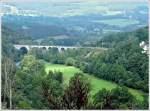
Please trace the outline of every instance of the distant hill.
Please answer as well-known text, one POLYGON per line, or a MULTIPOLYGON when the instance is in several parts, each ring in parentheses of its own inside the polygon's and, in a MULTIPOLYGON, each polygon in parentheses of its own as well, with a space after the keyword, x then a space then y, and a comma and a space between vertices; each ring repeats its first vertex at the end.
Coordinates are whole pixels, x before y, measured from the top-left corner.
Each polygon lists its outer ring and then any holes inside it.
POLYGON ((15 3, 4 3, 1 5, 3 10, 2 13, 2 25, 10 29, 23 36, 32 38, 34 42, 38 41, 38 43, 46 44, 69 45, 80 45, 85 42, 92 41, 96 41, 107 35, 111 33, 126 32, 133 31, 137 29, 148 25, 148 4, 144 2, 142 3, 114 3, 116 4, 110 3, 101 3, 100 1, 92 2, 85 2, 87 3, 81 2, 74 3, 70 2, 60 3, 61 2, 40 3, 36 2, 33 7, 33 5, 29 3, 23 3, 19 2, 15 3), (62 36, 68 37, 62 39, 62 36), (61 41, 60 39, 61 36, 61 41))
POLYGON ((31 44, 32 40, 32 38, 28 36, 24 36, 24 35, 13 30, 3 25, 2 26, 2 42, 4 42, 4 41, 9 43, 12 44, 25 44, 28 43, 26 44, 31 44))
POLYGON ((93 13, 80 15, 64 17, 58 17, 44 16, 40 15, 36 16, 12 15, 14 14, 8 15, 3 15, 2 18, 2 23, 6 26, 11 26, 10 28, 14 29, 15 31, 19 32, 36 39, 39 38, 46 38, 50 36, 66 35, 72 37, 88 38, 90 36, 97 37, 107 34, 105 33, 116 32, 121 32, 132 31, 141 27, 148 25, 148 19, 147 8, 139 7, 136 8, 131 10, 126 10, 123 12, 119 14, 109 15, 104 15, 100 13, 93 13), (143 11, 143 13, 140 12, 143 11))

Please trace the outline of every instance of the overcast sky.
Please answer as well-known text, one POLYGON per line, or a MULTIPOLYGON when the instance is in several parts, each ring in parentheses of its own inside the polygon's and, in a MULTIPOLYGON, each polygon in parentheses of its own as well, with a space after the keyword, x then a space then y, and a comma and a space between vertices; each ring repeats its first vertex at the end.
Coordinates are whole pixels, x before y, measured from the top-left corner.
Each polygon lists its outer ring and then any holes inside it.
POLYGON ((2 0, 0 1, 11 2, 88 2, 86 1, 90 2, 88 1, 93 2, 148 2, 148 0, 2 0))

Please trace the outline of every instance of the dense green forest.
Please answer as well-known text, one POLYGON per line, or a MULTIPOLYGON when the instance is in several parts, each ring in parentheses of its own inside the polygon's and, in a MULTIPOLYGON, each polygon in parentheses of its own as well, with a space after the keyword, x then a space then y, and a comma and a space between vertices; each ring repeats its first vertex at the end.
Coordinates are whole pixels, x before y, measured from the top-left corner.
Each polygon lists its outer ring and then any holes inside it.
POLYGON ((148 109, 148 92, 149 94, 148 85, 148 53, 142 53, 142 49, 139 45, 140 41, 145 41, 148 45, 148 27, 147 27, 131 32, 121 33, 109 35, 101 40, 91 45, 98 47, 102 45, 101 41, 103 41, 103 47, 107 47, 107 50, 75 49, 69 49, 64 51, 60 53, 56 48, 54 48, 47 50, 34 48, 28 51, 24 50, 16 50, 12 45, 16 43, 15 38, 17 41, 19 36, 20 41, 26 41, 29 39, 22 37, 22 38, 14 32, 7 29, 8 28, 3 28, 2 33, 2 99, 2 108, 7 109, 148 109), (105 89, 99 90, 96 94, 92 95, 90 93, 92 89, 91 82, 81 72, 77 73, 72 77, 67 85, 63 85, 64 81, 62 72, 58 71, 50 71, 46 75, 45 68, 45 63, 58 64, 63 64, 69 66, 73 66, 78 68, 87 74, 91 74, 98 78, 99 78, 117 83, 119 86, 113 89, 109 90, 105 89), (143 95, 143 100, 138 100, 134 95, 129 92, 127 87, 136 89, 142 91, 143 95))
POLYGON ((110 50, 105 53, 101 54, 93 55, 89 58, 88 63, 87 65, 86 63, 84 70, 85 72, 89 72, 95 74, 95 76, 109 80, 117 82, 117 83, 138 89, 148 92, 148 55, 146 54, 141 54, 142 50, 139 46, 138 42, 135 40, 131 39, 118 43, 114 48, 110 50))

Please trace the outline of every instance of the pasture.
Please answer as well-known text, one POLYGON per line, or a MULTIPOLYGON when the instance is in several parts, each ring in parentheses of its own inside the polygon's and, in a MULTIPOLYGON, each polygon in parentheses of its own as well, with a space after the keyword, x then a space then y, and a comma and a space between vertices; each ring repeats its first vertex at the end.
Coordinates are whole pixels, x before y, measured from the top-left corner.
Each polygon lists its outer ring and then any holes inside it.
POLYGON ((139 24, 139 21, 130 19, 108 19, 104 20, 97 20, 92 22, 98 23, 102 23, 106 24, 111 25, 122 27, 125 27, 130 25, 139 24))
MULTIPOLYGON (((81 70, 72 66, 67 66, 63 65, 53 64, 46 63, 45 66, 45 70, 47 74, 50 70, 53 71, 59 71, 63 73, 63 77, 64 85, 68 85, 70 78, 74 76, 74 74, 78 72, 82 72, 81 70)), ((91 94, 92 95, 93 95, 99 91, 100 89, 105 88, 108 90, 110 90, 116 87, 118 85, 115 83, 111 82, 95 77, 89 74, 84 74, 90 82, 92 87, 91 94)), ((130 88, 128 88, 131 93, 135 96, 136 96, 137 99, 141 100, 143 99, 142 94, 143 96, 143 92, 130 88)))

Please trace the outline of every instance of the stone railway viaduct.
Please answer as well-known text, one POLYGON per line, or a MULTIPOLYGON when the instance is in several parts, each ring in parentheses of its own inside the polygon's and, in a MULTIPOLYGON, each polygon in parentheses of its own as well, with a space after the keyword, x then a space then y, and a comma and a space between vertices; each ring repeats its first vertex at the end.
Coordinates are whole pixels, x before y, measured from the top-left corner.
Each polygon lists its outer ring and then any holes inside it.
POLYGON ((70 46, 54 46, 56 45, 52 46, 48 46, 36 45, 16 45, 15 43, 14 47, 19 50, 22 48, 26 48, 28 51, 33 48, 42 48, 47 50, 51 48, 57 48, 59 52, 64 51, 62 50, 73 49, 78 49, 82 48, 89 49, 101 49, 106 50, 106 48, 96 47, 84 47, 70 46))

